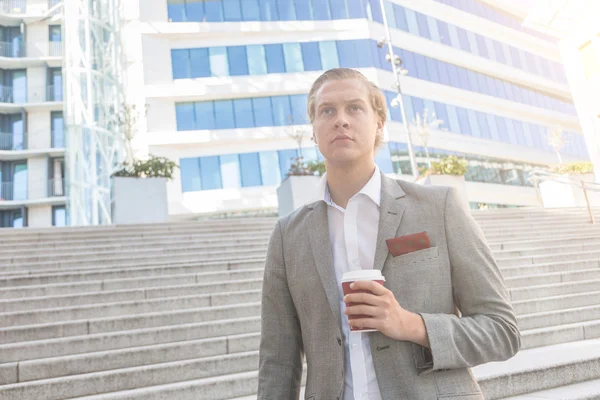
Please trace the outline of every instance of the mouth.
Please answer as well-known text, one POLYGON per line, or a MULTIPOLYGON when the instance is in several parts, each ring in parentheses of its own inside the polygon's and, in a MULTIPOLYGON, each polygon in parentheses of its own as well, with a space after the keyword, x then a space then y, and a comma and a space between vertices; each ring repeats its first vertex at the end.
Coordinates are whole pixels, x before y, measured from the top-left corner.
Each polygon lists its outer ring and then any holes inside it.
POLYGON ((346 136, 339 136, 335 138, 334 138, 333 142, 340 141, 352 141, 352 139, 350 137, 346 136))

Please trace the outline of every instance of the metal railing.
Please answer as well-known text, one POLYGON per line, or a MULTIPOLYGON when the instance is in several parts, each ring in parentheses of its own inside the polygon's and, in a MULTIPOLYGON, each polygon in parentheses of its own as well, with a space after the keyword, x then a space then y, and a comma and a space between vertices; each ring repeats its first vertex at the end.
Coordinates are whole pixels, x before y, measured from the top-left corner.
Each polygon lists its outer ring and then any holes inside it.
POLYGON ((3 103, 13 103, 13 88, 9 86, 0 85, 0 102, 3 103))
POLYGON ((25 139, 25 134, 6 133, 0 132, 0 150, 26 150, 25 139))
POLYGON ((4 182, 0 184, 0 201, 26 200, 28 196, 27 182, 4 182))
POLYGON ((27 0, 0 0, 0 13, 9 14, 25 14, 26 12, 27 0))
POLYGON ((62 86, 50 85, 47 86, 47 91, 46 100, 49 101, 63 101, 63 95, 62 86))
POLYGON ((22 43, 16 44, 12 42, 0 42, 0 57, 4 57, 15 58, 24 57, 26 56, 25 45, 22 43))
POLYGON ((543 201, 541 196, 541 192, 539 186, 540 181, 552 181, 576 187, 581 188, 584 196, 591 223, 595 225, 595 217, 591 205, 588 193, 591 191, 600 193, 600 184, 595 182, 588 182, 578 179, 572 178, 568 176, 561 175, 547 171, 539 170, 530 171, 530 177, 527 179, 534 184, 539 204, 543 206, 543 201))
POLYGON ((66 195, 65 192, 65 180, 63 179, 50 179, 48 182, 48 197, 62 197, 66 195))
POLYGON ((62 41, 58 42, 54 42, 53 41, 49 42, 49 56, 52 57, 62 57, 63 55, 63 43, 62 41))

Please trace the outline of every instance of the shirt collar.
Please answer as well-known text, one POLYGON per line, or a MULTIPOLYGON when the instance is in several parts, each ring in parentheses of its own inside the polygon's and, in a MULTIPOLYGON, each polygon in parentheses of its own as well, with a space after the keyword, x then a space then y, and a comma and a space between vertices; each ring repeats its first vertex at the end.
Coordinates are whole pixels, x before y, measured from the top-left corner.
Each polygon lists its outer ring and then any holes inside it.
MULTIPOLYGON (((381 185, 382 187, 380 168, 375 164, 375 170, 371 178, 367 183, 357 194, 363 194, 369 197, 375 203, 380 207, 381 197, 381 185)), ((317 186, 317 192, 315 197, 315 201, 324 201, 328 204, 332 205, 332 202, 327 182, 327 177, 325 172, 317 186)))

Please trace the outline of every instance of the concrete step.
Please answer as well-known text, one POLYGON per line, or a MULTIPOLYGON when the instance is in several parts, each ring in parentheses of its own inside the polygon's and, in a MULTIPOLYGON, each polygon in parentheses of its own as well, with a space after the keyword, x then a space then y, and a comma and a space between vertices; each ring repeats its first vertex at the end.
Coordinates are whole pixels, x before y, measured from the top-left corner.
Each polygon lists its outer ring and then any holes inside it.
POLYGON ((560 310, 518 315, 517 318, 519 328, 524 330, 548 327, 590 321, 600 321, 600 305, 592 305, 590 306, 586 306, 560 310))
POLYGON ((596 400, 600 399, 600 379, 597 379, 584 382, 541 391, 537 391, 532 393, 511 397, 505 398, 502 400, 596 400))
POLYGON ((572 308, 591 305, 596 305, 600 304, 600 291, 596 291, 594 292, 587 292, 547 297, 518 301, 513 301, 512 304, 516 314, 521 315, 572 308))
POLYGON ((594 339, 600 338, 600 321, 589 321, 570 324, 521 331, 521 339, 522 345, 521 349, 527 349, 578 341, 594 339))
POLYGON ((515 277, 505 278, 505 282, 508 287, 512 288, 527 287, 558 283, 575 282, 587 280, 600 280, 600 268, 571 271, 528 275, 523 275, 515 277))
POLYGON ((159 312, 124 315, 112 317, 71 320, 47 323, 6 327, 0 329, 0 343, 3 344, 70 336, 109 332, 126 331, 153 327, 179 325, 197 322, 203 322, 228 318, 238 318, 260 315, 260 302, 242 304, 194 308, 178 311, 172 311, 168 313, 159 312))
POLYGON ((588 221, 581 220, 576 222, 567 221, 555 222, 540 222, 534 223, 526 222, 519 224, 513 224, 500 227, 480 226, 486 236, 495 236, 504 234, 508 232, 524 236, 527 234, 544 232, 545 235, 548 231, 566 230, 573 231, 590 229, 591 230, 598 230, 598 226, 588 221))
MULTIPOLYGON (((512 229, 508 229, 500 233, 488 232, 484 232, 486 239, 491 243, 506 241, 515 241, 520 239, 525 240, 529 239, 533 236, 537 236, 541 233, 538 231, 533 231, 525 232, 513 231, 512 229)), ((600 224, 592 225, 591 223, 589 227, 574 228, 568 227, 561 227, 558 229, 554 229, 543 233, 546 238, 553 239, 560 238, 565 236, 586 234, 593 235, 597 235, 600 230, 600 224)))
POLYGON ((567 235, 560 238, 553 238, 533 239, 513 241, 497 242, 487 242, 493 252, 519 250, 540 247, 546 247, 544 246, 553 247, 562 246, 563 244, 567 245, 585 243, 592 241, 600 241, 600 235, 596 234, 597 235, 567 235))
POLYGON ((260 260, 256 261, 249 261, 244 263, 244 269, 232 271, 227 269, 228 265, 223 263, 201 265, 203 264, 185 266, 169 267, 138 268, 136 269, 123 269, 108 271, 65 273, 42 274, 2 277, 0 277, 0 288, 4 288, 33 285, 41 285, 65 282, 81 282, 99 280, 108 280, 151 277, 190 275, 197 275, 196 282, 208 281, 217 279, 224 280, 230 277, 233 279, 246 279, 262 277, 264 268, 264 262, 260 260), (224 278, 218 278, 221 274, 224 278))
POLYGON ((156 327, 116 332, 106 332, 63 337, 57 337, 33 341, 26 341, 4 344, 0 344, 0 359, 5 363, 28 360, 36 360, 46 358, 138 347, 202 339, 254 333, 260 332, 260 317, 254 316, 177 325, 156 327))
POLYGON ((590 281, 562 283, 520 288, 509 288, 508 290, 512 301, 515 301, 533 299, 543 297, 554 296, 586 292, 599 291, 600 289, 600 280, 590 280, 590 281))
POLYGON ((578 260, 544 263, 533 265, 529 265, 514 267, 501 267, 501 272, 505 279, 522 276, 541 274, 565 272, 600 268, 600 260, 593 258, 586 260, 578 260))
POLYGON ((501 267, 512 267, 548 263, 552 262, 569 261, 579 260, 600 259, 600 251, 596 250, 596 251, 565 252, 544 256, 537 256, 516 257, 508 258, 496 258, 497 264, 501 267))
POLYGON ((519 257, 528 256, 536 256, 568 252, 593 251, 600 248, 600 240, 589 240, 584 243, 570 244, 564 243, 559 246, 546 245, 538 247, 518 250, 505 250, 494 252, 494 256, 501 258, 519 257))

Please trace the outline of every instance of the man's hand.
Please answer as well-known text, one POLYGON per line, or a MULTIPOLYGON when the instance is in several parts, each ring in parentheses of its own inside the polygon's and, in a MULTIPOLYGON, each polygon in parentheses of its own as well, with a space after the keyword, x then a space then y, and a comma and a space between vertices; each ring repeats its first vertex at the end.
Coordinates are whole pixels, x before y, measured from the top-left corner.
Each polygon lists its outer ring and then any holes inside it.
POLYGON ((412 342, 429 348, 429 342, 425 325, 420 315, 413 313, 402 308, 397 301, 393 293, 382 285, 373 281, 355 281, 350 288, 354 290, 366 290, 372 293, 357 293, 344 296, 344 303, 366 303, 360 305, 346 306, 345 315, 366 315, 370 317, 350 320, 351 328, 366 329, 375 329, 392 339, 412 342))

